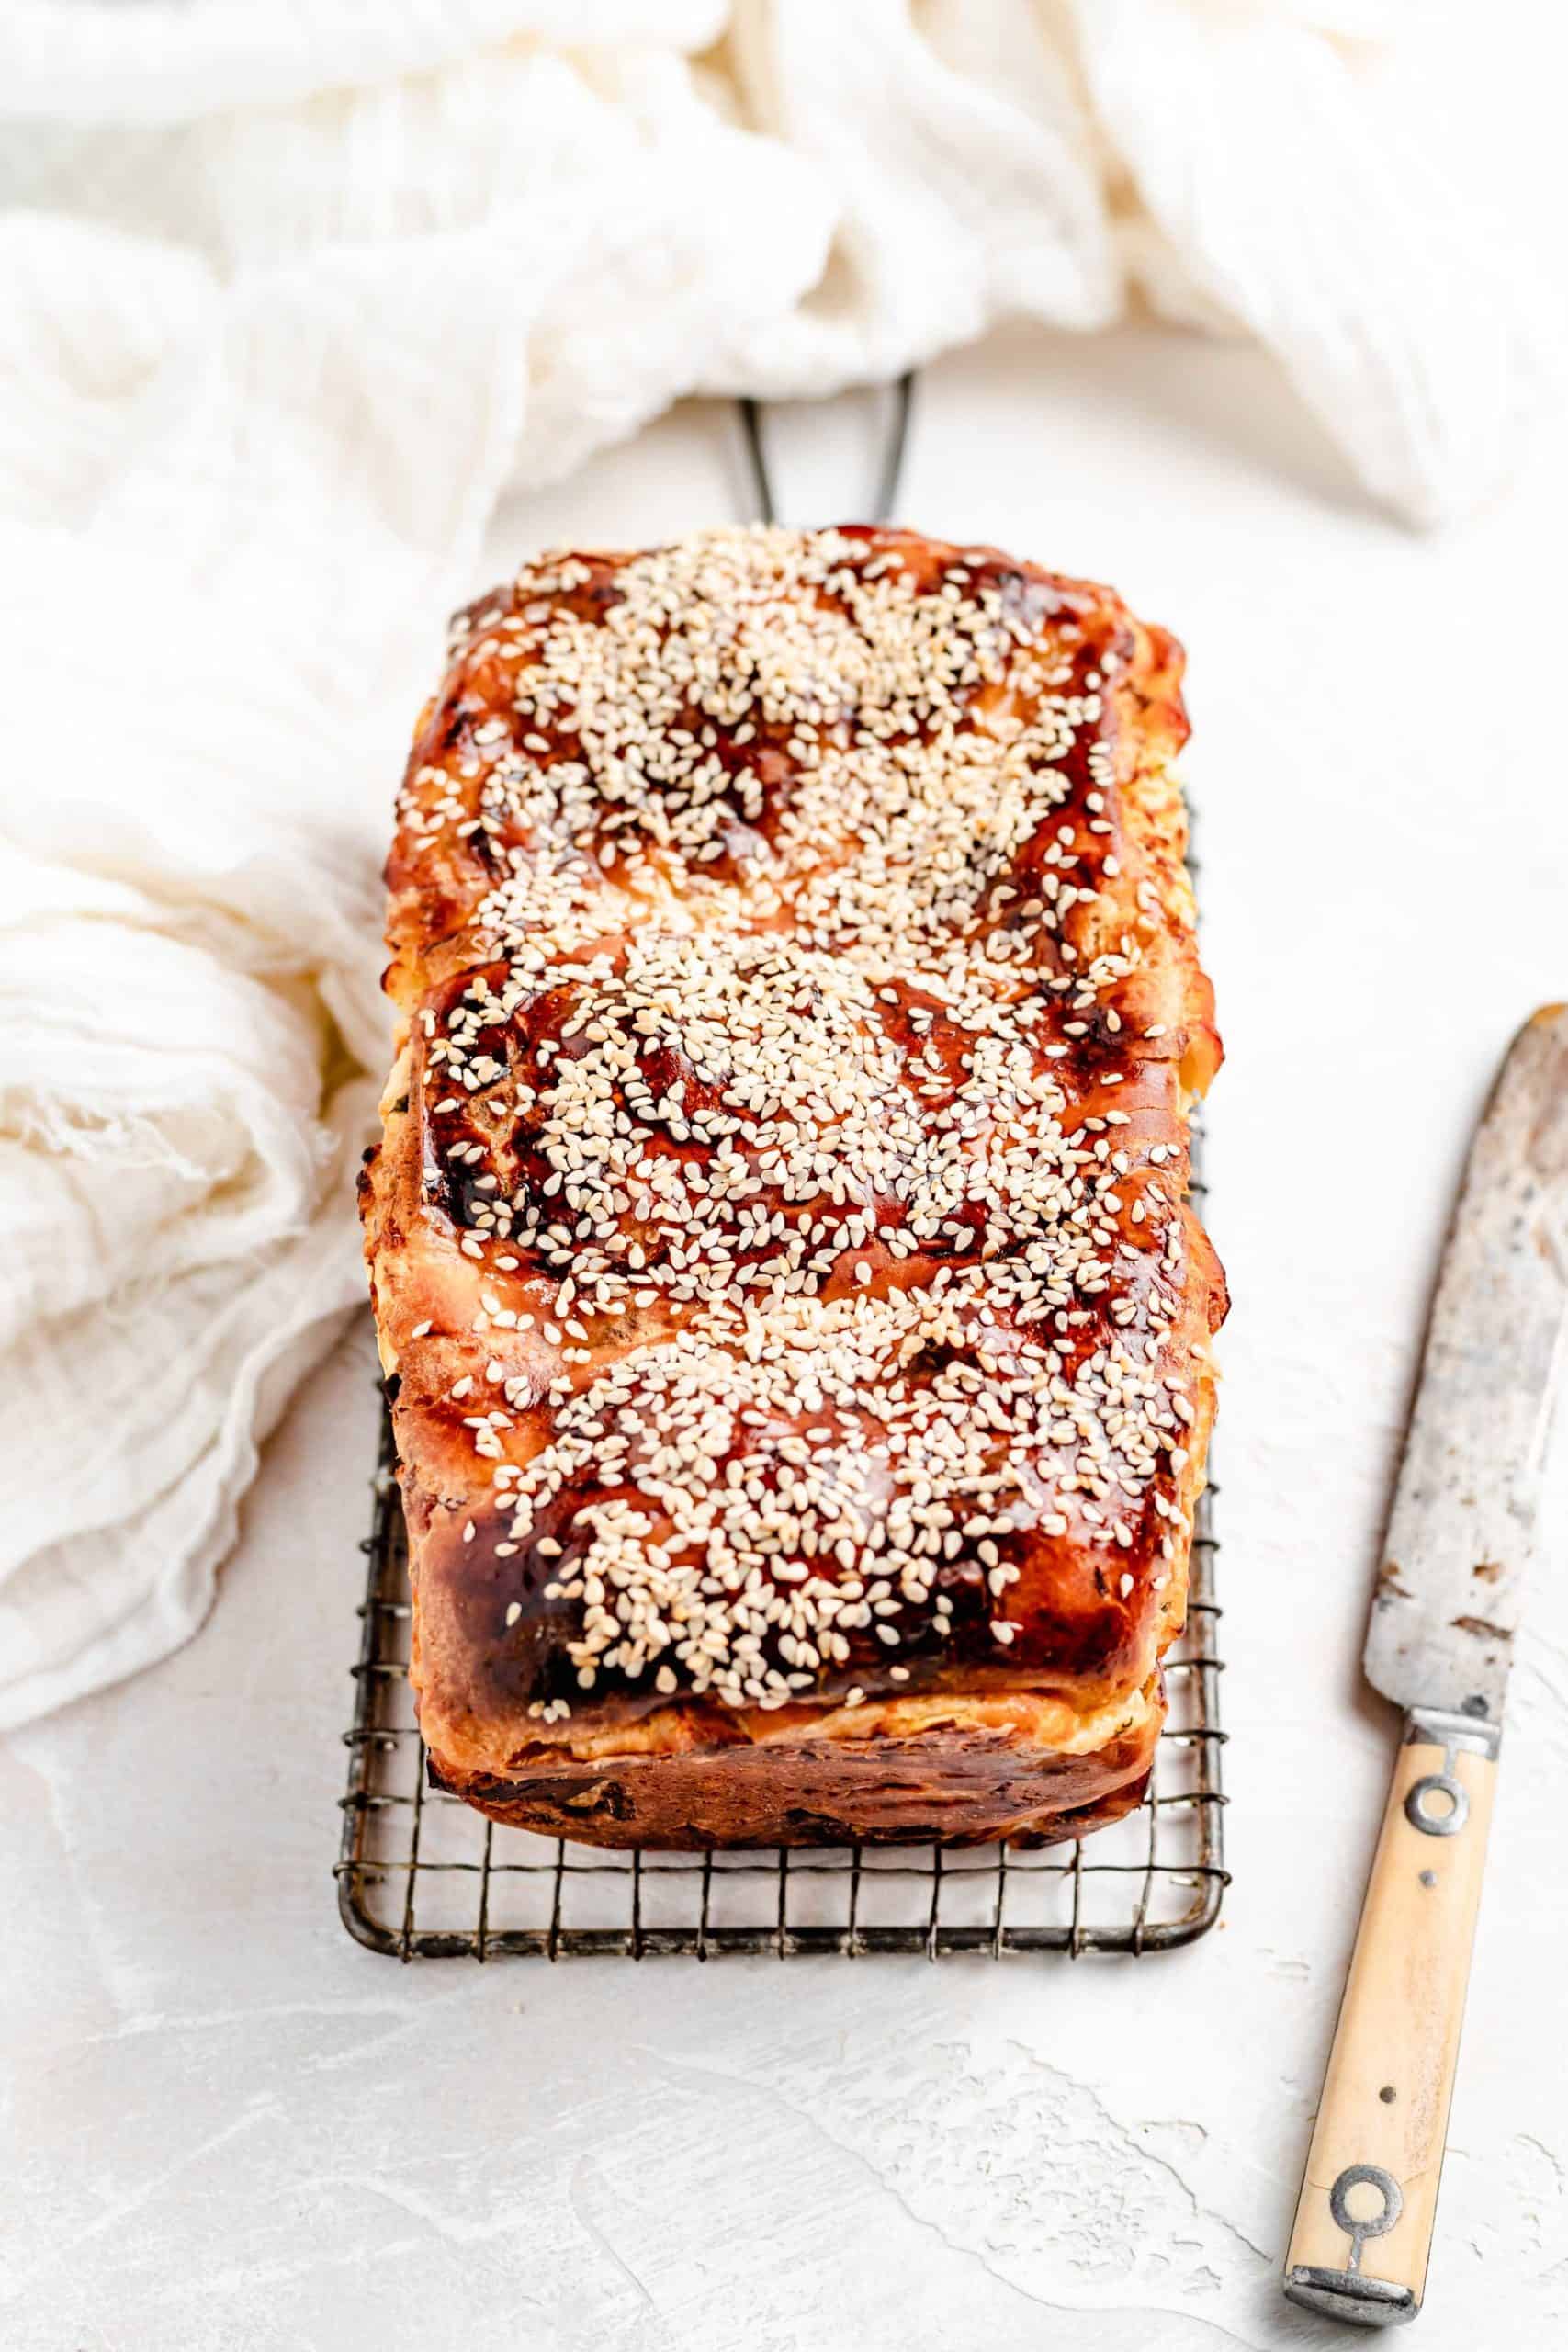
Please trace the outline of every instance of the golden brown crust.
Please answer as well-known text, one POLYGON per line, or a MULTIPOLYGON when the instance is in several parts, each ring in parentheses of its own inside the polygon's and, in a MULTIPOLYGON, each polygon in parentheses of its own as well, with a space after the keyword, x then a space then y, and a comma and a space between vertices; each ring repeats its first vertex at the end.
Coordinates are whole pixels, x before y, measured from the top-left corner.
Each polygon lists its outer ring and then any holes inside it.
POLYGON ((1164 1713, 1163 1698, 1153 1686, 1092 1717, 1063 1723, 1069 1711, 1046 1701, 1044 1720, 1030 1698, 953 1701, 931 1709, 928 1719, 900 1725, 892 1702, 878 1736, 849 1711, 795 1710, 799 1721, 773 1724, 758 1738, 705 1742, 692 1736, 691 1708, 667 1710, 671 1720, 602 1737, 603 1755, 568 1758, 549 1747, 524 1756, 503 1776, 433 1758, 435 1782, 511 1826, 599 1845, 674 1849, 913 1842, 987 1843, 1017 1838, 1036 1845, 1080 1836, 1122 1817, 1143 1797, 1164 1713))
POLYGON ((1185 1194, 1187 1106, 1219 1060, 1184 865, 1185 820, 1168 763, 1185 738, 1178 647, 1102 589, 902 532, 718 533, 640 557, 549 557, 460 619, 444 691, 421 718, 389 867, 392 993, 404 1031, 362 1198, 383 1361, 390 1375, 415 1585, 414 1684, 435 1771, 496 1816, 618 1843, 762 1842, 1076 1829, 1136 1797, 1158 1724, 1157 1659, 1182 1622, 1188 1546, 1214 1396, 1206 1340, 1224 1311, 1223 1279, 1185 1194))

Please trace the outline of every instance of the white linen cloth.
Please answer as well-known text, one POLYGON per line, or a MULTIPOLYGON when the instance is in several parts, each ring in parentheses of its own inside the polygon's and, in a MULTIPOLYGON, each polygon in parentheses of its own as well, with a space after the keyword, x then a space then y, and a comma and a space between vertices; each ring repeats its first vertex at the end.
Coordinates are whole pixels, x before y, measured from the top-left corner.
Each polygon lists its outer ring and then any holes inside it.
POLYGON ((1258 336, 1276 353, 1376 497, 1423 523, 1465 508, 1499 477, 1538 368, 1530 309, 1449 167, 1424 161, 1382 109, 1377 39, 1400 14, 1360 0, 10 0, 0 39, 0 515, 5 516, 0 960, 0 1723, 17 1723, 164 1656, 201 1623, 266 1430, 364 1291, 351 1195, 387 1044, 378 989, 380 859, 408 728, 432 678, 445 608, 471 592, 479 538, 502 491, 553 477, 689 390, 808 394, 896 372, 1015 311, 1088 330, 1119 316, 1135 287, 1173 315, 1258 336))

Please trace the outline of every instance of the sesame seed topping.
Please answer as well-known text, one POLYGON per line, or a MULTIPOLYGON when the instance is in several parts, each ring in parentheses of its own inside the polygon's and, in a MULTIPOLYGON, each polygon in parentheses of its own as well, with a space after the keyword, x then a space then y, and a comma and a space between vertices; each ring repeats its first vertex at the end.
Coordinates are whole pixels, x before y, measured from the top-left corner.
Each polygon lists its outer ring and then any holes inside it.
POLYGON ((548 554, 458 629, 446 698, 423 732, 399 809, 417 898, 454 910, 410 1014, 427 1215, 455 1255, 473 1343, 451 1419, 492 1483, 479 1520, 496 1558, 546 1561, 561 1674, 529 1702, 538 1723, 570 1714, 562 1685, 705 1696, 738 1709, 940 1678, 964 1641, 1029 1642, 1033 1599, 1013 1622, 988 1614, 1058 1541, 1140 1562, 1187 1532, 1177 1494, 1189 1430, 1184 1125, 1174 1042, 1161 1054, 1149 948, 1173 920, 1126 825, 1120 609, 976 550, 938 552, 887 533, 716 531, 630 559, 548 554))

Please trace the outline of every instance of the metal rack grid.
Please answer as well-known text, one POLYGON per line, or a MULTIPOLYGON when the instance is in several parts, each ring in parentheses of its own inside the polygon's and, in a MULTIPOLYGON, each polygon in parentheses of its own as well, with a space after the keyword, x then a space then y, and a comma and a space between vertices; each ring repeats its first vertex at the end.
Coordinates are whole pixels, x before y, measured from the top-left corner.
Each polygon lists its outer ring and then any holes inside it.
MULTIPOLYGON (((561 1956, 901 1954, 1146 1953, 1190 1944, 1215 1924, 1229 1875, 1224 1867, 1217 1645, 1213 1484, 1197 1507, 1188 1629, 1165 1663, 1171 1709, 1143 1803, 1122 1822, 1066 1849, 901 1847, 660 1854, 588 1848, 497 1825, 430 1783, 408 1682, 410 1617, 407 1546, 389 1415, 383 1408, 358 1660, 337 1883, 340 1915, 350 1934, 369 1949, 400 1958, 561 1956)), ((874 512, 884 516, 893 503, 910 420, 912 377, 899 379, 874 512)), ((756 513, 772 521, 776 508, 756 404, 739 403, 756 513)), ((1192 1194, 1205 1196, 1194 1131, 1192 1194)))
POLYGON ((903 1954, 1151 1952, 1190 1943, 1216 1922, 1228 1873, 1224 1870, 1214 1557, 1212 1487, 1199 1506, 1188 1633, 1166 1666, 1172 1709, 1144 1803, 1122 1822, 1069 1848, 857 1848, 726 1853, 642 1854, 587 1848, 500 1826, 429 1784, 407 1678, 410 1611, 405 1527, 395 1477, 389 1418, 383 1413, 361 1638, 337 1880, 340 1913, 350 1934, 371 1950, 400 1958, 688 1954, 903 1954))

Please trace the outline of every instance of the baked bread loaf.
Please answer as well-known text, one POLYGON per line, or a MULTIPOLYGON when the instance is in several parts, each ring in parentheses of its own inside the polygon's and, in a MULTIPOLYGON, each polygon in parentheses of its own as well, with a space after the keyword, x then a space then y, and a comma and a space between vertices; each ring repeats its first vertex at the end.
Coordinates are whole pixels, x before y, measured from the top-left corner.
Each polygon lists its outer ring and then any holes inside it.
POLYGON ((1224 1311, 1223 1276, 1186 1197, 1189 1107, 1219 1062, 1210 990, 1198 965, 1175 754, 1185 739, 1179 647, 1106 591, 981 548, 850 526, 715 530, 642 554, 548 553, 457 618, 445 684, 419 720, 387 876, 399 1053, 362 1185, 367 1258, 410 1534, 414 1604, 412 1679, 433 1778, 498 1819, 594 1843, 669 1847, 1076 1836, 1138 1801, 1165 1710, 1159 1658, 1183 1622, 1190 1532, 1213 1406, 1209 1340, 1224 1311))

